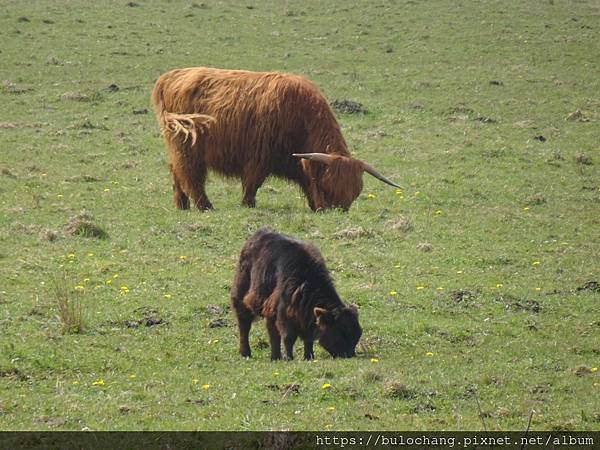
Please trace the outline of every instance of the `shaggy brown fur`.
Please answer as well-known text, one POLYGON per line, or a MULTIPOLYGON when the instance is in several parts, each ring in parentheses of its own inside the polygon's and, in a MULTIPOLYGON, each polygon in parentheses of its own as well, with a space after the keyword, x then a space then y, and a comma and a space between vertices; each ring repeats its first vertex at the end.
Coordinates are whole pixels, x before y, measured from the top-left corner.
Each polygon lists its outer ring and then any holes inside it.
POLYGON ((272 175, 293 181, 300 186, 313 210, 337 207, 348 209, 362 189, 363 162, 351 158, 337 121, 326 100, 314 84, 299 76, 270 72, 266 73, 208 68, 189 68, 173 70, 162 75, 157 81, 152 94, 156 114, 167 145, 173 179, 174 201, 177 208, 188 209, 190 196, 200 210, 212 208, 204 187, 208 168, 223 175, 241 179, 244 193, 243 204, 254 207, 256 191, 268 176, 272 175), (332 164, 298 159, 292 153, 326 153, 337 156, 332 164))
POLYGON ((257 317, 264 317, 269 335, 272 359, 281 359, 281 340, 284 344, 286 359, 292 359, 294 342, 299 338, 304 341, 304 357, 311 360, 314 356, 313 343, 316 339, 333 357, 353 357, 362 332, 358 320, 358 314, 355 306, 347 306, 338 296, 319 250, 315 246, 266 229, 260 229, 247 241, 242 249, 231 292, 232 305, 237 317, 240 335, 240 354, 245 357, 250 357, 249 334, 252 322, 257 317))

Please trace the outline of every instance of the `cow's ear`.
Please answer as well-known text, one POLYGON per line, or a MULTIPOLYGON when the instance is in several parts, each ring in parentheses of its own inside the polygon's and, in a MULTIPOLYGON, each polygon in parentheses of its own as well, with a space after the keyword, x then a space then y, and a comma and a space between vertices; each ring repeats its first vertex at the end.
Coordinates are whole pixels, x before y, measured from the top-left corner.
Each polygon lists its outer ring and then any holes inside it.
POLYGON ((314 307, 314 314, 316 318, 316 321, 317 325, 324 324, 328 324, 332 322, 333 318, 331 312, 323 308, 318 307, 314 307))
POLYGON ((304 159, 300 159, 302 160, 300 161, 304 172, 309 172, 310 164, 309 160, 304 159))

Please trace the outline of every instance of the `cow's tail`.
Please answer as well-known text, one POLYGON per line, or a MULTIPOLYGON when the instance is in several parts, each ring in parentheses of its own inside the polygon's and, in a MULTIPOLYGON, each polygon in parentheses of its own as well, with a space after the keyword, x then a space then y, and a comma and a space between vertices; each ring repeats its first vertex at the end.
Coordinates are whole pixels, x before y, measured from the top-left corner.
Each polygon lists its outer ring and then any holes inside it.
POLYGON ((196 143, 198 136, 207 132, 212 124, 216 123, 215 117, 209 115, 197 113, 191 113, 187 114, 170 112, 166 110, 163 96, 162 87, 159 81, 153 92, 152 98, 162 133, 167 139, 172 140, 182 136, 184 143, 191 139, 192 146, 196 143))
POLYGON ((196 142, 199 135, 207 132, 211 125, 216 122, 215 118, 209 115, 196 113, 186 114, 180 114, 168 112, 163 112, 160 119, 161 123, 161 130, 164 135, 170 139, 172 139, 180 135, 182 136, 185 143, 190 137, 193 146, 196 142))

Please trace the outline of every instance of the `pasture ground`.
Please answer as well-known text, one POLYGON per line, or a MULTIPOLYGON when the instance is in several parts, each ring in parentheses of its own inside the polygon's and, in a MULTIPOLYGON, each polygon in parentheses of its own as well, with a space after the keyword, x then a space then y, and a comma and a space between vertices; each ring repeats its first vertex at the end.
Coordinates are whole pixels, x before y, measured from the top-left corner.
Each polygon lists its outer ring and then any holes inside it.
POLYGON ((600 429, 600 263, 600 130, 600 5, 595 1, 317 1, 46 1, 1 0, 0 69, 0 429, 9 430, 275 430, 524 429, 533 409, 532 429, 600 429), (170 68, 201 66, 296 72, 316 82, 329 99, 360 102, 368 113, 338 114, 352 152, 403 186, 399 192, 365 175, 365 189, 349 212, 311 213, 297 188, 272 178, 259 190, 256 210, 242 208, 240 183, 211 175, 207 191, 217 210, 207 213, 174 210, 164 148, 148 99, 155 79, 170 68), (357 359, 333 360, 319 347, 316 361, 270 362, 263 322, 252 329, 253 359, 240 359, 235 319, 229 308, 229 290, 239 250, 247 237, 264 225, 315 243, 323 253, 342 297, 359 305, 364 334, 357 359), (66 329, 59 317, 61 304, 73 321, 66 329), (83 330, 68 303, 80 304, 83 330))

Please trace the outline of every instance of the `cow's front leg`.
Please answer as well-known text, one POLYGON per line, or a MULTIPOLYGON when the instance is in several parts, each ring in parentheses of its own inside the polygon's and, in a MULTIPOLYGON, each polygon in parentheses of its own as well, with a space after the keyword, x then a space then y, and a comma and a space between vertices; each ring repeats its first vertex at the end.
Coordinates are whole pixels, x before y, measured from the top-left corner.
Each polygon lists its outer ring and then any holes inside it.
POLYGON ((266 176, 259 174, 251 173, 253 174, 245 174, 243 177, 243 188, 244 194, 242 204, 248 207, 252 208, 256 206, 256 195, 257 191, 265 180, 266 176))
POLYGON ((304 343, 304 359, 306 360, 310 360, 314 359, 313 341, 305 340, 304 343))
POLYGON ((283 337, 284 344, 286 356, 286 360, 293 360, 293 347, 297 338, 297 334, 292 331, 287 331, 287 332, 283 337))

